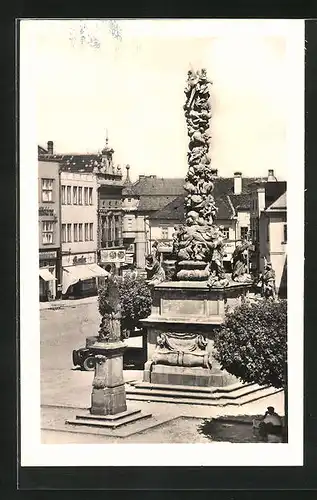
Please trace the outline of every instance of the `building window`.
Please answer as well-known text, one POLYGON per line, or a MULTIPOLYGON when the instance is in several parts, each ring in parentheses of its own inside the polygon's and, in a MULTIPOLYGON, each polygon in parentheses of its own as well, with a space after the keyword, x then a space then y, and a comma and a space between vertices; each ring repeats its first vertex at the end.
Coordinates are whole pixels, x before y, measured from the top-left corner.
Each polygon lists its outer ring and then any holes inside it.
POLYGON ((67 242, 66 233, 66 224, 62 224, 62 243, 66 243, 67 242))
POLYGON ((131 198, 129 198, 126 200, 130 203, 131 202, 131 198))
POLYGON ((114 224, 115 222, 114 231, 114 244, 115 246, 119 246, 120 245, 121 235, 121 220, 119 216, 115 216, 114 224))
POLYGON ((166 228, 162 227, 161 230, 161 239, 166 240, 168 239, 168 228, 166 228))
POLYGON ((83 240, 83 225, 84 224, 80 223, 78 225, 78 238, 81 243, 83 240))
POLYGON ((67 204, 71 204, 71 186, 67 186, 67 204))
POLYGON ((88 205, 88 187, 84 187, 84 204, 87 205, 88 205))
POLYGON ((52 202, 53 200, 53 179, 42 179, 42 202, 52 202))
POLYGON ((45 244, 53 244, 53 223, 48 221, 43 221, 42 224, 42 243, 45 244))
POLYGON ((93 241, 94 237, 93 239, 93 223, 90 223, 89 226, 89 237, 90 241, 93 241))
POLYGON ((242 240, 246 240, 248 237, 249 230, 248 227, 241 227, 240 230, 240 239, 242 240))
POLYGON ((74 186, 73 189, 73 204, 77 204, 78 202, 77 192, 78 192, 77 186, 74 186))
POLYGON ((78 187, 78 204, 81 205, 83 204, 82 193, 82 187, 78 187))
POLYGON ((229 229, 228 227, 224 227, 222 231, 226 239, 229 239, 229 229))
POLYGON ((61 202, 64 206, 66 203, 66 187, 67 186, 63 185, 61 187, 61 202))
POLYGON ((284 233, 284 243, 287 243, 287 224, 284 224, 284 229, 283 227, 284 233))
POLYGON ((74 242, 78 242, 78 225, 77 223, 73 225, 73 234, 74 242))
POLYGON ((85 237, 85 241, 89 241, 89 227, 88 223, 85 223, 84 226, 85 237))
POLYGON ((127 227, 128 231, 132 231, 133 227, 133 219, 131 218, 130 217, 127 221, 127 227))
POLYGON ((67 224, 67 242, 71 242, 72 241, 71 234, 71 224, 67 224))
POLYGON ((89 205, 93 205, 93 188, 89 188, 89 205))

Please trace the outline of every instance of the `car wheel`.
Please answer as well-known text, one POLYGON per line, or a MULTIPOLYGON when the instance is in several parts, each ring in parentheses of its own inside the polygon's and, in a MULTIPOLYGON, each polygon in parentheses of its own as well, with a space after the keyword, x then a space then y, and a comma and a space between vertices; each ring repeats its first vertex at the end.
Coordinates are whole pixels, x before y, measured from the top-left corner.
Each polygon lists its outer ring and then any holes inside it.
POLYGON ((87 371, 93 371, 95 368, 95 358, 93 356, 89 356, 84 360, 83 364, 83 368, 87 371))
POLYGON ((77 350, 73 350, 72 355, 73 365, 76 366, 80 365, 79 355, 78 354, 77 350))

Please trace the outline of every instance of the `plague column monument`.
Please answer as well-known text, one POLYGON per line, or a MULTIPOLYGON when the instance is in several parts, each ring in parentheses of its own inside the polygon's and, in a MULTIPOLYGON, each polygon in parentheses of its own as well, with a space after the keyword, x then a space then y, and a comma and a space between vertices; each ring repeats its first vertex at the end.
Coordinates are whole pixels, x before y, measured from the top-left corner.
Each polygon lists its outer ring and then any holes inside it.
POLYGON ((188 151, 188 170, 184 187, 187 193, 185 201, 186 223, 174 234, 174 252, 177 257, 177 281, 162 282, 154 287, 152 316, 142 321, 148 331, 148 360, 145 366, 143 383, 133 387, 135 392, 147 389, 153 393, 154 389, 170 388, 189 391, 190 387, 195 389, 224 387, 237 382, 235 378, 223 371, 213 358, 213 341, 215 328, 223 322, 226 309, 234 307, 244 299, 252 283, 247 275, 237 281, 225 274, 223 264, 224 243, 225 237, 220 227, 216 225, 217 209, 213 195, 215 171, 208 156, 210 139, 209 130, 211 115, 210 92, 211 82, 207 79, 206 69, 196 72, 189 71, 185 91, 186 100, 184 108, 189 140, 188 151))

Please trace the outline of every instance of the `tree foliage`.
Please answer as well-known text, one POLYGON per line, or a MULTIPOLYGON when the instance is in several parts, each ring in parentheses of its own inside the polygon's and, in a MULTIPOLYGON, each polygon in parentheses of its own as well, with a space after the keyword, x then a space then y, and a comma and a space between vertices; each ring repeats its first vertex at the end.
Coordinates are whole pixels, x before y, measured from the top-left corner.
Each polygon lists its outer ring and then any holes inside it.
MULTIPOLYGON (((122 328, 130 330, 137 326, 139 320, 147 317, 150 315, 152 302, 151 292, 145 280, 140 277, 135 278, 127 277, 116 279, 119 289, 119 298, 121 309, 122 321, 121 319, 122 328)), ((99 311, 102 317, 106 313, 107 309, 106 305, 108 282, 106 281, 105 285, 99 289, 98 300, 99 311)))
POLYGON ((256 303, 245 303, 238 307, 226 317, 224 324, 217 333, 215 340, 215 357, 220 363, 223 368, 244 382, 262 385, 269 385, 279 388, 286 388, 287 344, 287 300, 275 302, 268 300, 262 300, 256 303))

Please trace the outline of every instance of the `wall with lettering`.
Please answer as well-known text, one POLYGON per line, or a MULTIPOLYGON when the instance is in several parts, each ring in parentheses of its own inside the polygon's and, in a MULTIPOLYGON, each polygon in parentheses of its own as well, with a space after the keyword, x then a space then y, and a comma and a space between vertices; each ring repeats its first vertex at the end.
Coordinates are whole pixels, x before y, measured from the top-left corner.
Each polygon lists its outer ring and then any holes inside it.
POLYGON ((96 254, 92 252, 91 253, 75 254, 63 255, 62 258, 62 266, 64 267, 78 265, 89 264, 96 263, 96 254))

